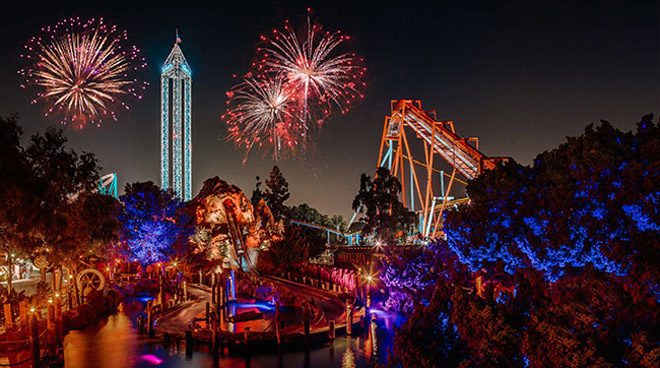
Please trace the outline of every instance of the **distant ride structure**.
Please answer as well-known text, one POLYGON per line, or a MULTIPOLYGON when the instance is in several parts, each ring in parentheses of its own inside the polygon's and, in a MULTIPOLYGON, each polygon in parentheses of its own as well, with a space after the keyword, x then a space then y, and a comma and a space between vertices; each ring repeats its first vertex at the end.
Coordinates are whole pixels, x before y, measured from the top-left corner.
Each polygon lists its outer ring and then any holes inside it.
POLYGON ((99 182, 98 193, 100 194, 113 196, 116 199, 118 199, 117 184, 117 173, 111 173, 107 174, 100 178, 99 182))
POLYGON ((191 92, 192 74, 191 69, 179 45, 181 41, 177 31, 174 45, 161 70, 161 188, 166 189, 173 189, 176 196, 185 201, 189 201, 192 197, 192 147, 191 124, 191 92))
POLYGON ((475 178, 487 170, 494 169, 498 162, 507 160, 507 158, 497 157, 491 158, 479 151, 477 137, 464 138, 456 134, 453 121, 441 121, 436 118, 436 112, 423 109, 420 100, 401 99, 391 101, 391 114, 385 118, 378 160, 378 167, 386 167, 400 181, 402 188, 402 201, 404 205, 419 216, 419 233, 426 238, 440 236, 443 210, 449 206, 468 201, 468 197, 456 199, 449 194, 455 182, 467 185, 467 181, 475 178), (423 153, 415 151, 410 137, 416 138, 422 142, 423 153), (451 174, 439 167, 442 160, 452 165, 451 174))

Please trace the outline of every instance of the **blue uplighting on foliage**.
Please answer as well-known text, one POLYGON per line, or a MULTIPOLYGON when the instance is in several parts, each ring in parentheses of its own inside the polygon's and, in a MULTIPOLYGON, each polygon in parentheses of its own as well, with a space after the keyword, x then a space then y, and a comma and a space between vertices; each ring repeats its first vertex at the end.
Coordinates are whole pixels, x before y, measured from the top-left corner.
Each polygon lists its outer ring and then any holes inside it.
POLYGON ((124 211, 120 214, 119 219, 122 225, 122 239, 127 246, 125 250, 127 256, 138 261, 144 265, 165 261, 172 250, 172 246, 176 240, 185 235, 185 229, 177 223, 182 203, 172 198, 164 203, 160 203, 161 198, 157 198, 154 193, 141 191, 136 193, 122 195, 121 200, 124 205, 124 211))
MULTIPOLYGON (((551 247, 545 246, 551 244, 549 237, 555 238, 556 232, 562 229, 555 226, 557 214, 553 214, 543 209, 537 209, 533 215, 521 218, 525 227, 515 228, 511 216, 515 216, 523 204, 519 198, 507 207, 502 203, 493 203, 488 212, 488 220, 481 224, 482 231, 475 233, 468 225, 457 228, 449 226, 445 228, 449 247, 456 255, 461 263, 466 264, 471 271, 476 271, 485 264, 501 260, 507 273, 514 273, 518 268, 530 266, 544 273, 545 277, 552 282, 557 281, 563 274, 566 267, 583 267, 590 263, 598 270, 621 276, 626 275, 629 270, 622 265, 608 258, 603 252, 609 241, 616 240, 626 241, 629 237, 622 223, 617 227, 608 226, 591 229, 583 225, 591 222, 590 218, 602 221, 610 215, 610 209, 596 198, 592 198, 592 193, 599 193, 603 191, 602 185, 607 182, 612 174, 608 169, 600 172, 604 177, 593 183, 578 182, 574 195, 576 208, 559 216, 569 217, 564 225, 568 244, 555 244, 551 247)), ((641 211, 641 206, 624 206, 624 208, 640 230, 659 230, 660 226, 653 222, 649 216, 641 211)), ((647 201, 656 200, 655 196, 648 196, 647 201)), ((616 188, 621 182, 614 182, 616 188)))
MULTIPOLYGON (((643 231, 660 231, 660 226, 653 221, 649 215, 645 213, 640 206, 636 204, 630 205, 624 205, 623 209, 630 218, 634 221, 636 226, 638 230, 643 231)), ((649 195, 652 202, 654 198, 653 195, 649 195)))

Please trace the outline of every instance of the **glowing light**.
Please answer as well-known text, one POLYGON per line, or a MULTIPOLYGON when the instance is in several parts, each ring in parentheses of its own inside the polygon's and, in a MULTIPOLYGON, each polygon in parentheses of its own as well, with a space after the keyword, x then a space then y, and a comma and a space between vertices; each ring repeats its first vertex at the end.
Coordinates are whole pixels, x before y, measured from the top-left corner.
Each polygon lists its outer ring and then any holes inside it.
POLYGON ((150 354, 145 354, 147 355, 141 355, 140 358, 152 364, 157 365, 161 364, 164 361, 154 355, 150 354))
POLYGON ((57 115, 62 124, 74 123, 81 128, 90 123, 99 126, 103 120, 109 117, 117 121, 115 109, 120 105, 128 111, 129 107, 121 98, 130 95, 140 99, 148 83, 139 81, 131 75, 135 72, 146 67, 145 59, 141 57, 139 49, 129 44, 126 31, 105 23, 102 18, 83 21, 78 18, 70 18, 59 22, 55 26, 42 28, 41 34, 30 38, 21 55, 28 65, 18 72, 23 78, 22 88, 33 87, 37 91, 32 103, 42 100, 47 105, 46 116, 57 115))

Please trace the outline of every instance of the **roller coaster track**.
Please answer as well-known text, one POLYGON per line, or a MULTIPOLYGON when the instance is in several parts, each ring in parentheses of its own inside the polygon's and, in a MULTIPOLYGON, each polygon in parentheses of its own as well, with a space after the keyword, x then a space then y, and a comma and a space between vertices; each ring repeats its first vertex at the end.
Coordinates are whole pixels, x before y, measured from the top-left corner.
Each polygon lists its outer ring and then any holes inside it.
POLYGON ((378 167, 387 167, 393 175, 399 179, 402 185, 402 200, 407 207, 419 215, 419 232, 426 237, 433 237, 441 235, 441 222, 443 210, 449 206, 467 202, 467 198, 455 199, 449 194, 455 181, 464 184, 488 170, 494 169, 498 162, 506 160, 506 158, 489 158, 478 149, 478 139, 474 137, 463 138, 456 134, 453 121, 437 121, 435 111, 422 110, 421 100, 391 100, 391 114, 385 118, 378 160, 378 167), (411 149, 412 142, 406 132, 407 130, 415 133, 415 137, 422 142, 424 154, 416 158, 411 149), (437 154, 453 168, 450 175, 437 167, 440 160, 433 160, 437 154), (461 176, 466 180, 458 179, 457 174, 461 176), (449 178, 449 182, 445 185, 445 178, 449 178))
MULTIPOLYGON (((106 195, 112 196, 116 199, 118 199, 117 186, 117 173, 111 173, 105 175, 99 179, 98 186, 90 192, 106 195)), ((70 201, 74 201, 82 192, 78 192, 69 198, 70 201)))

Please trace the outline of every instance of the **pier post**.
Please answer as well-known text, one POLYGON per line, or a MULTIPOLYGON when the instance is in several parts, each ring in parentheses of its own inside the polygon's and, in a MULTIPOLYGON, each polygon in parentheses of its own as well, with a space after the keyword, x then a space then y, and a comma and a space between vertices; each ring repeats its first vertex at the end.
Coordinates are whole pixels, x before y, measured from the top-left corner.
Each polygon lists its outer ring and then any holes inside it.
POLYGON ((192 331, 188 330, 185 332, 186 346, 186 357, 188 358, 192 358, 193 352, 193 346, 192 331))
POLYGON ((346 304, 346 334, 351 336, 352 332, 352 321, 353 307, 351 303, 347 299, 346 304))
POLYGON ((51 357, 55 355, 56 348, 57 342, 56 337, 55 314, 54 306, 52 299, 49 299, 47 306, 47 324, 48 348, 48 352, 51 357))
POLYGON ((56 294, 55 303, 54 307, 55 317, 55 327, 56 339, 58 347, 63 344, 63 334, 62 311, 62 302, 58 292, 56 294))
POLYGON ((310 306, 306 303, 303 308, 303 318, 304 330, 305 344, 309 346, 310 338, 310 306))
POLYGON ((280 313, 280 305, 279 301, 276 301, 275 306, 275 317, 274 321, 275 325, 276 337, 278 346, 281 346, 281 342, 282 324, 280 313))
POLYGON ((164 282, 162 274, 163 273, 159 273, 158 280, 159 289, 158 296, 158 303, 161 307, 161 309, 165 309, 164 296, 164 282))
POLYGON ((211 303, 213 304, 217 304, 216 295, 216 287, 215 274, 213 274, 211 285, 211 303))
POLYGON ((29 321, 27 304, 25 301, 21 301, 20 303, 19 301, 19 316, 21 323, 21 325, 26 329, 29 325, 29 321))
POLYGON ((29 319, 29 325, 31 337, 32 358, 31 365, 32 368, 39 368, 40 358, 39 333, 38 321, 37 318, 36 313, 33 309, 29 319))
POLYGON ((154 333, 153 326, 153 314, 151 301, 150 300, 147 306, 147 330, 149 337, 153 337, 154 333))
POLYGON ((212 329, 211 353, 211 354, 214 359, 217 359, 218 355, 218 327, 217 323, 213 323, 211 327, 212 329))
POLYGON ((250 329, 249 327, 245 327, 244 332, 244 342, 246 348, 248 345, 250 334, 250 329))
POLYGON ((333 320, 329 321, 328 330, 328 336, 330 340, 330 341, 334 341, 335 337, 335 322, 336 321, 333 320))

